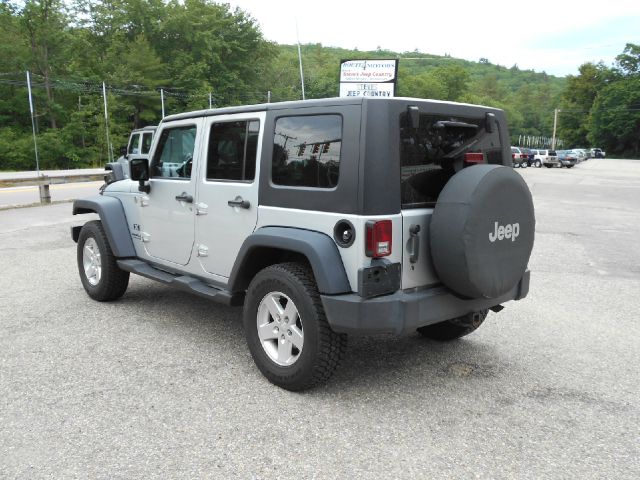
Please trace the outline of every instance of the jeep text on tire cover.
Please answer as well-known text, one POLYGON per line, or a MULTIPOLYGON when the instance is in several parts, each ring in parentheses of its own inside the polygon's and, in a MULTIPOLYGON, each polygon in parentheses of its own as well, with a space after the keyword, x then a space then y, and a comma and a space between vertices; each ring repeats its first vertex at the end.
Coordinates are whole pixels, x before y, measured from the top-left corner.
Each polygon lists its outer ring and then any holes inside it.
POLYGON ((488 310, 500 311, 505 302, 526 297, 529 283, 528 261, 533 247, 535 223, 532 199, 526 183, 512 170, 508 131, 503 111, 487 107, 408 98, 386 99, 352 98, 290 102, 190 112, 165 118, 156 131, 148 159, 131 159, 131 180, 113 169, 100 195, 74 201, 73 214, 96 212, 101 219, 71 229, 78 246, 78 268, 84 289, 98 301, 115 300, 125 293, 130 272, 233 306, 244 306, 243 321, 249 349, 259 369, 273 383, 289 390, 303 390, 328 380, 345 352, 347 334, 402 333, 416 331, 430 339, 451 340, 475 331, 486 318, 488 310))

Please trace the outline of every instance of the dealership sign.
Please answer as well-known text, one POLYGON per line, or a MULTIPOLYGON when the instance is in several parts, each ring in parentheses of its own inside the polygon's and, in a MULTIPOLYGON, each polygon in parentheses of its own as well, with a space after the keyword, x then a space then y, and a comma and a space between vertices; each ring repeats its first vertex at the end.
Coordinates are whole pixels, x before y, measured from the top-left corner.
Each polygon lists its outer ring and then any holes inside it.
POLYGON ((391 97, 395 96, 395 92, 397 80, 398 60, 342 60, 340 71, 340 97, 391 97))

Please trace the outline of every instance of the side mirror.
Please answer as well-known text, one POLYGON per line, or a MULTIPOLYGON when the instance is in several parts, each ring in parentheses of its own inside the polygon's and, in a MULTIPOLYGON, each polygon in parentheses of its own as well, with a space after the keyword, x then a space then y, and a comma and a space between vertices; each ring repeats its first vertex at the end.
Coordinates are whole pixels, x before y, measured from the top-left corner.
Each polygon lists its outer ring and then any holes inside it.
POLYGON ((139 187, 138 190, 142 192, 149 193, 150 191, 150 185, 146 184, 149 179, 149 164, 148 159, 141 159, 139 158, 130 160, 130 178, 135 181, 136 179, 139 183, 139 187))
POLYGON ((120 155, 126 158, 127 158, 127 146, 121 146, 120 149, 120 155))

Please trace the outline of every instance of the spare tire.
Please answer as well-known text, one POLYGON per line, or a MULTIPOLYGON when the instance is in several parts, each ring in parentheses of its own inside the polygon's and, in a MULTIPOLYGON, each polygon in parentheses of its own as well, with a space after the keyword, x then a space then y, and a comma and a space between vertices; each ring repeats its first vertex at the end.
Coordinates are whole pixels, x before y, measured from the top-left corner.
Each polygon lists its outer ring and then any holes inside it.
POLYGON ((465 168, 453 176, 447 183, 438 198, 432 217, 430 229, 431 254, 434 267, 442 283, 456 293, 467 298, 496 298, 506 293, 516 286, 526 270, 534 242, 535 222, 533 203, 531 193, 521 176, 508 167, 496 165, 478 165, 465 168))

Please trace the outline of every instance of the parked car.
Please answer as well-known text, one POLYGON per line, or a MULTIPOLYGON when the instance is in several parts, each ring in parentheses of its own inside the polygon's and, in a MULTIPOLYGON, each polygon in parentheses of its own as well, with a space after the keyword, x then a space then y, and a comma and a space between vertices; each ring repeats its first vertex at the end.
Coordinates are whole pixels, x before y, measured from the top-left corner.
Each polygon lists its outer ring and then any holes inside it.
POLYGON ((515 168, 525 168, 527 165, 527 156, 519 147, 515 147, 511 146, 512 166, 515 168))
POLYGON ((116 161, 122 165, 124 177, 129 178, 129 161, 136 158, 148 159, 153 137, 157 128, 156 126, 148 126, 134 130, 131 132, 127 146, 121 147, 121 156, 116 161))
POLYGON ((599 148, 592 148, 590 152, 591 152, 591 157, 594 158, 605 158, 605 151, 599 148))
POLYGON ((538 150, 534 149, 527 149, 529 148, 523 150, 527 153, 528 157, 527 159, 527 163, 529 167, 534 166, 538 168, 542 168, 542 163, 540 159, 536 159, 535 156, 538 152, 538 150))
POLYGON ((560 163, 560 167, 564 167, 571 168, 576 165, 577 161, 577 157, 568 150, 557 151, 557 158, 560 163))
POLYGON ((561 166, 560 162, 558 161, 557 154, 555 150, 539 149, 538 154, 534 156, 534 158, 540 160, 543 165, 548 168, 551 168, 555 166, 561 166))
POLYGON ((588 152, 584 149, 575 148, 577 149, 568 150, 569 153, 577 158, 578 163, 584 161, 588 158, 587 153, 588 152))

